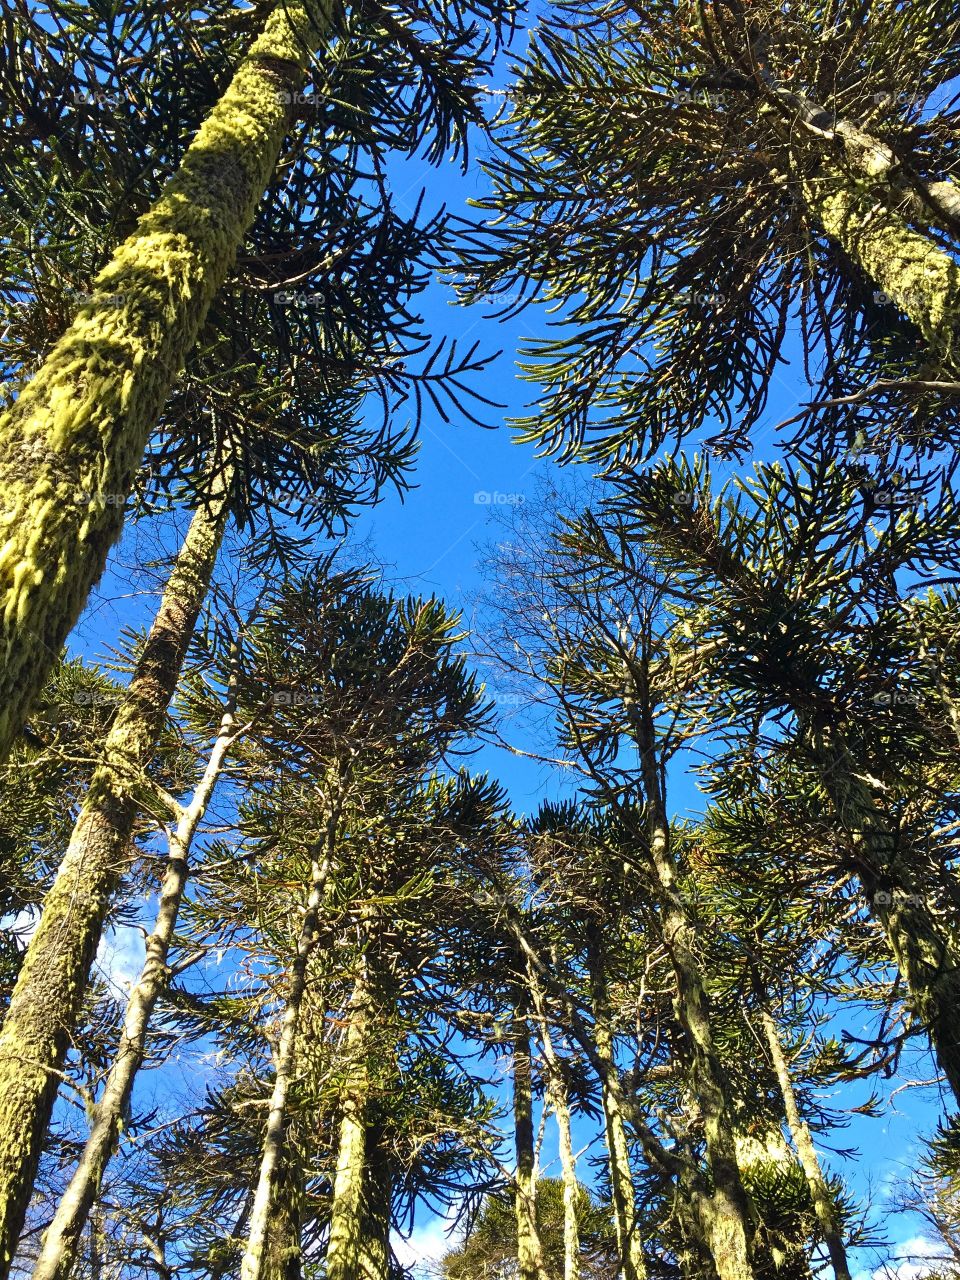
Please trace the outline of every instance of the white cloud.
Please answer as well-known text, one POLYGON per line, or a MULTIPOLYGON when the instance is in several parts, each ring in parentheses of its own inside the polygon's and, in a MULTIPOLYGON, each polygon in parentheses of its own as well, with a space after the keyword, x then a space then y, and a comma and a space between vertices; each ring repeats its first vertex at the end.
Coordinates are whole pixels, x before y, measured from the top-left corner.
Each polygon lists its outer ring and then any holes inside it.
POLYGON ((397 1259, 404 1267, 411 1268, 416 1267, 422 1270, 424 1274, 429 1274, 431 1266, 438 1264, 441 1258, 456 1245, 456 1236, 447 1235, 455 1220, 455 1214, 451 1213, 447 1218, 433 1216, 421 1226, 415 1226, 408 1240, 394 1234, 392 1241, 392 1246, 397 1259))
POLYGON ((864 1270, 859 1272, 854 1276, 854 1280, 915 1280, 929 1273, 932 1261, 945 1259, 945 1249, 943 1244, 920 1236, 915 1236, 895 1246, 893 1256, 889 1261, 870 1271, 864 1270))
POLYGON ((144 936, 140 930, 131 926, 122 926, 108 930, 101 939, 97 952, 96 963, 102 975, 112 988, 115 996, 126 998, 133 983, 138 978, 145 959, 145 947, 144 936))

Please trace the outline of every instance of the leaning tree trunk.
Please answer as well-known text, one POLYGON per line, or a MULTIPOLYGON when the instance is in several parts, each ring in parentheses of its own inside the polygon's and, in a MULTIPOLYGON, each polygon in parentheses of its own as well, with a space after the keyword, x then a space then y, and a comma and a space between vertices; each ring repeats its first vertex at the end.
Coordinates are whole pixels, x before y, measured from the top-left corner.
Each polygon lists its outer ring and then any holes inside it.
POLYGON ((867 771, 856 768, 846 747, 829 728, 807 728, 823 786, 853 844, 853 862, 874 917, 882 927, 908 992, 910 1006, 930 1036, 936 1058, 956 1099, 960 1102, 960 956, 950 933, 931 902, 922 878, 897 849, 896 837, 862 775, 867 771))
POLYGON ((367 958, 364 954, 349 1002, 347 1034, 344 1041, 345 1077, 339 1098, 340 1120, 328 1246, 325 1263, 327 1280, 366 1280, 371 1265, 375 1265, 376 1241, 370 1239, 370 1220, 367 1207, 368 1171, 368 1147, 371 1035, 373 1027, 373 991, 367 958))
POLYGON ((838 243, 852 262, 917 326, 928 344, 933 364, 954 376, 960 369, 960 266, 951 255, 938 246, 932 238, 911 228, 902 215, 871 195, 869 184, 850 174, 833 172, 804 184, 803 195, 811 215, 828 237, 838 243))
POLYGON ((194 835, 212 797, 227 754, 236 737, 231 691, 215 742, 202 777, 189 805, 181 811, 177 825, 170 835, 167 862, 154 929, 146 944, 146 960, 128 1001, 119 1048, 95 1111, 90 1133, 76 1169, 60 1201, 51 1224, 44 1234, 42 1248, 33 1271, 33 1280, 67 1280, 71 1272, 86 1220, 100 1192, 103 1176, 118 1139, 122 1122, 144 1054, 150 1019, 158 999, 170 976, 167 962, 188 873, 188 858, 194 835))
POLYGON ((270 1104, 256 1191, 251 1212, 247 1243, 240 1269, 240 1280, 261 1280, 264 1271, 271 1207, 275 1197, 275 1187, 283 1162, 287 1120, 287 1099, 296 1066, 296 1044, 307 981, 308 962, 317 942, 320 915, 330 870, 330 854, 328 850, 323 861, 313 860, 311 886, 291 968, 278 1048, 274 1083, 270 1104))
POLYGON ((30 943, 0 1033, 0 1280, 7 1274, 24 1218, 71 1034, 80 1009, 111 898, 130 860, 131 837, 137 812, 136 790, 154 752, 210 580, 227 519, 229 478, 223 477, 209 503, 195 514, 169 578, 158 611, 103 748, 103 759, 94 774, 57 877, 45 898, 40 923, 30 943))
POLYGON ((517 1013, 514 1018, 512 1037, 513 1058, 512 1069, 516 1168, 514 1182, 514 1203, 517 1233, 518 1280, 549 1280, 536 1220, 536 1162, 534 1148, 532 1073, 530 1030, 521 1008, 523 997, 519 996, 517 1013))
POLYGON ((588 930, 588 960, 591 1000, 594 1023, 594 1041, 601 1078, 601 1095, 614 1221, 623 1280, 646 1280, 646 1266, 636 1218, 635 1191, 629 1153, 619 1075, 616 1065, 606 980, 601 950, 595 929, 588 930))
POLYGON ((767 1008, 763 1005, 760 1010, 760 1020, 783 1100, 789 1130, 808 1184, 817 1219, 837 1280, 852 1280, 838 1220, 835 1202, 822 1171, 809 1128, 800 1114, 788 1064, 784 1054, 776 1022, 767 1008))
MULTIPOLYGON (((92 295, 8 412, 0 418, 0 760, 6 755, 97 579, 122 526, 122 511, 147 441, 169 391, 196 340, 211 303, 231 267, 273 173, 296 96, 305 81, 310 58, 332 29, 332 0, 288 0, 277 4, 218 104, 211 111, 158 200, 98 276, 92 295)), ((7 1231, 0 1232, 0 1252, 8 1265, 12 1242, 7 1231)))
POLYGON ((643 688, 638 689, 631 673, 627 673, 623 699, 639 751, 646 810, 646 840, 651 866, 659 886, 663 939, 675 974, 677 1015, 691 1045, 691 1087, 703 1116, 708 1163, 712 1177, 712 1195, 700 1199, 702 1225, 720 1280, 752 1280, 750 1210, 737 1159, 732 1112, 724 1067, 714 1041, 706 987, 694 947, 694 928, 676 888, 677 870, 670 839, 670 829, 657 752, 656 731, 645 674, 643 688))

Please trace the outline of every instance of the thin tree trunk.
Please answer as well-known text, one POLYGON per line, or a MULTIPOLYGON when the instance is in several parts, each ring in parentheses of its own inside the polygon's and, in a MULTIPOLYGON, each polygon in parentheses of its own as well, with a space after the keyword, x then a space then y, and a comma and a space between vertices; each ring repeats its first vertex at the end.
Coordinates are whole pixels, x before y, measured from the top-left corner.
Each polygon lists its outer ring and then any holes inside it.
POLYGON ((617 1244, 623 1271, 623 1280, 646 1280, 646 1266, 636 1220, 635 1193, 623 1112, 620 1081, 614 1054, 614 1040, 611 1027, 605 974, 599 941, 592 931, 588 960, 592 1009, 594 1021, 594 1040, 601 1071, 601 1095, 617 1244))
POLYGON ((0 760, 6 755, 97 579, 121 530, 123 508, 149 436, 170 389, 196 341, 211 302, 224 281, 272 176, 291 115, 290 105, 305 82, 309 61, 333 27, 333 0, 286 0, 276 5, 225 92, 203 124, 159 198, 96 279, 92 295, 0 423, 0 760))
POLYGON ((371 1126, 367 1133, 365 1171, 362 1213, 363 1237, 359 1259, 358 1280, 389 1280, 389 1240, 391 1216, 392 1181, 389 1157, 382 1134, 377 1126, 371 1126))
POLYGON ((725 1071, 713 1038, 706 987, 694 949, 694 930, 686 909, 676 890, 676 865, 671 845, 669 823, 657 758, 655 731, 645 670, 639 673, 641 684, 638 688, 633 672, 627 673, 624 701, 638 747, 646 806, 646 835, 651 865, 660 888, 663 937, 673 967, 677 989, 676 1014, 691 1044, 692 1091, 703 1115, 708 1162, 713 1180, 712 1196, 702 1198, 700 1206, 704 1230, 720 1280, 752 1280, 750 1211, 737 1160, 733 1121, 725 1071))
POLYGON ((564 1280, 579 1280, 580 1245, 577 1213, 579 1189, 572 1141, 570 1109, 562 1065, 554 1045, 541 987, 528 956, 525 964, 528 985, 536 1015, 547 1068, 549 1097, 557 1123, 563 1192, 564 1222, 564 1280))
POLYGON ((61 1199, 33 1271, 33 1280, 67 1280, 74 1262, 86 1219, 100 1192, 103 1176, 116 1144, 137 1073, 143 1060, 150 1020, 157 1001, 169 978, 167 960, 188 875, 188 860, 193 838, 210 802, 228 752, 236 738, 233 693, 231 689, 215 741, 201 779, 188 806, 182 810, 174 830, 170 834, 167 862, 154 929, 147 942, 145 962, 128 1001, 120 1044, 95 1113, 91 1130, 75 1171, 61 1199))
POLYGON ((760 1008, 760 1018, 773 1066, 783 1098, 788 1127, 809 1187, 817 1218, 837 1280, 852 1280, 836 1214, 836 1207, 820 1165, 809 1128, 800 1114, 788 1064, 784 1054, 776 1023, 766 1006, 760 1008))
POLYGON ((131 836, 137 812, 136 789, 154 752, 209 585, 228 515, 229 474, 221 477, 209 504, 197 510, 166 585, 160 606, 104 746, 102 763, 96 768, 58 874, 44 901, 40 923, 28 947, 0 1034, 0 1280, 6 1276, 24 1219, 71 1034, 83 1000, 110 901, 130 860, 131 836))
POLYGON ((514 1203, 517 1231, 518 1280, 549 1280, 536 1220, 536 1167, 534 1140, 531 1048, 529 1027, 518 1002, 518 1011, 515 1015, 513 1027, 513 1096, 516 1168, 514 1187, 514 1203))
POLYGON ((296 1042, 306 984, 308 961, 317 940, 320 914, 330 870, 329 843, 323 861, 313 860, 311 887, 291 969, 279 1041, 274 1085, 271 1098, 256 1192, 251 1213, 247 1243, 240 1269, 240 1280, 262 1280, 270 1211, 276 1181, 284 1150, 286 1123, 286 1103, 296 1064, 296 1042))
POLYGON ((362 1258, 367 1251, 364 1246, 366 1231, 364 1211, 367 1153, 368 1104, 370 1084, 368 1055, 372 1012, 372 993, 365 955, 350 1000, 347 1033, 344 1044, 346 1060, 346 1077, 340 1098, 341 1115, 326 1266, 327 1280, 359 1280, 364 1275, 362 1258))

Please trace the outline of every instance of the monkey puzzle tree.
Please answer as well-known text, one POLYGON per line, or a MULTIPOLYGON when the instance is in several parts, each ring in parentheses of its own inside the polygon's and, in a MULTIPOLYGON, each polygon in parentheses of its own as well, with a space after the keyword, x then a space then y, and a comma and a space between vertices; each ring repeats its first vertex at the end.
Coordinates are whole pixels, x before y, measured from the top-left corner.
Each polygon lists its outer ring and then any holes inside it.
POLYGON ((746 749, 758 779, 788 764, 795 811, 818 824, 826 801, 834 838, 823 842, 824 870, 839 877, 854 875, 898 965, 914 1012, 929 1033, 937 1060, 955 1095, 960 1093, 956 1016, 958 981, 954 854, 948 833, 956 811, 956 767, 951 709, 956 696, 955 641, 943 607, 953 596, 912 586, 918 576, 953 572, 956 507, 950 488, 930 491, 916 481, 924 505, 903 481, 878 504, 876 492, 856 472, 823 459, 806 467, 758 466, 754 481, 737 481, 729 493, 713 496, 704 465, 663 464, 648 476, 623 481, 616 526, 643 538, 660 570, 667 573, 679 618, 671 644, 674 660, 697 671, 688 702, 693 715, 706 714, 746 749))
MULTIPOLYGON (((513 310, 532 298, 551 303, 561 335, 532 338, 522 355, 526 377, 542 386, 533 414, 520 420, 526 438, 570 454, 583 444, 590 457, 634 459, 718 419, 718 446, 742 449, 764 412, 779 364, 796 353, 820 400, 862 396, 858 411, 869 433, 956 442, 960 223, 956 139, 957 5, 951 0, 908 9, 868 2, 851 14, 820 4, 685 0, 645 5, 629 0, 562 0, 539 22, 512 89, 499 152, 487 163, 494 191, 478 203, 493 216, 487 229, 466 232, 462 260, 466 296, 509 295, 513 310)), ((804 421, 815 435, 848 428, 850 406, 833 405, 804 421)))
MULTIPOLYGON (((435 160, 480 116, 474 85, 488 37, 476 19, 499 23, 503 11, 483 5, 450 11, 438 24, 429 10, 401 20, 385 8, 345 13, 338 4, 275 5, 221 92, 150 207, 97 274, 89 296, 0 421, 4 450, 2 665, 3 712, 0 716, 0 751, 8 749, 121 530, 123 506, 146 446, 181 367, 197 341, 211 304, 230 272, 271 181, 285 142, 309 175, 311 145, 328 121, 297 122, 307 80, 313 69, 322 101, 348 87, 336 84, 338 64, 358 45, 364 65, 353 86, 369 81, 354 117, 354 130, 365 130, 371 159, 390 149, 414 152, 429 133, 428 154, 435 160)), ((34 148, 29 111, 26 122, 17 118, 18 135, 34 148)), ((11 59, 16 71, 33 70, 29 58, 11 59)), ((43 41, 44 23, 29 32, 32 42, 43 41)))
MULTIPOLYGON (((311 529, 341 526, 358 504, 376 500, 384 482, 401 483, 414 454, 411 438, 391 424, 400 400, 413 392, 419 416, 423 394, 461 399, 460 375, 482 362, 434 347, 420 372, 404 362, 427 344, 407 306, 446 239, 445 219, 396 216, 385 186, 359 173, 357 156, 414 145, 433 118, 466 124, 471 115, 465 84, 475 69, 465 49, 441 46, 422 76, 438 78, 420 119, 398 138, 390 111, 356 143, 360 118, 377 103, 375 91, 310 122, 310 164, 284 180, 284 199, 274 191, 253 225, 237 274, 199 332, 201 340, 158 423, 151 423, 152 498, 165 491, 190 494, 197 508, 75 828, 2 1033, 6 1068, 0 1067, 0 1116, 17 1115, 8 1163, 0 1157, 3 1185, 18 1191, 0 1195, 0 1244, 7 1203, 16 1222, 55 1095, 57 1075, 112 895, 128 858, 140 774, 147 768, 209 585, 230 515, 263 537, 265 548, 291 555, 288 515, 311 529), (384 401, 382 424, 363 422, 359 409, 370 392, 384 401), (13 1044, 35 1065, 32 1072, 14 1068, 13 1044), (305 260, 296 246, 309 236, 313 247, 305 260), (292 293, 282 287, 291 271, 298 285, 292 293), (278 307, 277 297, 308 306, 278 307), (322 279, 322 295, 307 287, 322 279)), ((106 175, 94 174, 104 152, 104 138, 79 125, 72 202, 48 214, 49 190, 22 180, 17 188, 19 223, 29 209, 44 221, 58 278, 35 289, 4 354, 15 366, 28 367, 30 352, 53 327, 68 281, 80 285, 102 246, 85 181, 106 190, 115 217, 125 216, 116 192, 165 140, 170 121, 145 108, 145 120, 105 126, 110 142, 120 142, 106 175), (72 217, 81 229, 68 236, 72 217)), ((114 45, 115 58, 96 71, 141 102, 155 84, 139 85, 137 71, 114 45)), ((76 501, 122 507, 125 495, 80 488, 76 501)), ((376 23, 367 33, 361 62, 379 59, 376 23)), ((9 257, 26 274, 18 249, 17 241, 9 257)))

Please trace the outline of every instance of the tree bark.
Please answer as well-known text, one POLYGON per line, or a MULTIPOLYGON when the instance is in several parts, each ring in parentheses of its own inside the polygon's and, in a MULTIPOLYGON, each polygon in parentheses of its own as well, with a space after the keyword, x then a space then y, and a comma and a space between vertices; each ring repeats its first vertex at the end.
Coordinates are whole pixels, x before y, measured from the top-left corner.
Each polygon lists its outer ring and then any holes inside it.
POLYGON ((308 960, 317 940, 320 914, 330 870, 330 854, 328 848, 322 861, 313 860, 311 887, 290 973, 277 1056, 274 1086, 271 1097, 257 1186, 251 1213, 247 1243, 240 1269, 240 1280, 261 1280, 266 1260, 266 1248, 271 1206, 275 1197, 275 1186, 283 1158, 287 1120, 287 1098, 296 1067, 296 1042, 307 977, 308 960))
MULTIPOLYGON (((290 118, 290 106, 305 81, 309 60, 332 28, 333 0, 288 0, 276 5, 224 94, 205 121, 157 201, 98 276, 92 294, 0 424, 0 760, 9 750, 103 567, 122 526, 122 513, 147 441, 169 391, 195 343, 211 303, 229 271, 273 173, 290 118)), ((0 1234, 0 1254, 11 1252, 9 1234, 0 1234)))
POLYGON ((363 956, 349 1004, 347 1032, 343 1049, 346 1059, 346 1074, 340 1097, 340 1125, 326 1266, 327 1280, 365 1280, 370 1264, 368 1235, 365 1211, 365 1185, 367 1181, 367 1147, 368 1107, 370 1087, 368 1055, 372 1016, 372 992, 366 956, 363 956))
POLYGON ((302 1280, 302 1252, 301 1245, 303 1188, 301 1175, 287 1144, 279 1162, 270 1210, 265 1248, 265 1258, 262 1272, 263 1280, 302 1280))
POLYGON ((213 794, 227 754, 236 737, 232 694, 228 699, 216 739, 202 777, 189 805, 181 812, 175 828, 170 834, 167 862, 154 929, 146 944, 146 960, 128 1001, 119 1048, 94 1115, 93 1125, 76 1169, 60 1201, 32 1273, 34 1280, 67 1280, 76 1257, 85 1221, 100 1192, 103 1176, 116 1145, 137 1074, 143 1059, 151 1015, 170 975, 167 962, 188 873, 188 860, 193 838, 213 794))
POLYGON ((828 237, 838 243, 852 262, 917 326, 928 344, 933 364, 955 374, 960 368, 960 265, 928 236, 911 228, 903 216, 870 194, 869 186, 848 173, 832 173, 803 184, 803 195, 811 215, 828 237))
POLYGON ((760 1008, 760 1019, 783 1100, 789 1130, 808 1184, 817 1218, 837 1280, 851 1280, 847 1258, 836 1214, 836 1207, 820 1165, 809 1128, 800 1114, 788 1064, 784 1054, 776 1023, 766 1006, 760 1008))
POLYGON ((601 950, 595 932, 591 929, 588 956, 591 1000, 594 1023, 594 1040, 601 1073, 601 1096, 615 1227, 624 1280, 646 1280, 646 1266, 636 1221, 635 1193, 623 1109, 620 1081, 614 1054, 614 1040, 610 1020, 607 986, 601 950))
POLYGON ((366 1142, 366 1155, 362 1211, 363 1235, 359 1258, 358 1280, 389 1280, 390 1234, 392 1191, 392 1180, 390 1162, 383 1135, 377 1125, 368 1126, 366 1142))
POLYGON ((708 1162, 713 1181, 712 1195, 701 1198, 700 1209, 704 1233, 721 1280, 752 1280, 750 1207, 738 1166, 732 1113, 724 1067, 714 1042, 705 983, 694 948, 694 929, 687 910, 676 890, 676 865, 671 844, 669 822, 657 758, 656 735, 645 669, 638 685, 632 673, 627 674, 624 704, 638 747, 646 808, 646 837, 651 866, 659 886, 663 937, 676 978, 676 1015, 691 1045, 691 1088, 703 1115, 708 1162))
POLYGON ((111 899, 130 859, 130 841, 137 812, 136 789, 153 755, 209 585, 228 515, 229 476, 223 476, 209 505, 196 512, 168 580, 161 603, 103 749, 103 760, 95 771, 58 874, 45 899, 40 923, 29 945, 0 1033, 0 1280, 6 1276, 23 1222, 72 1029, 78 1016, 111 899))
POLYGON ((514 1184, 514 1204, 517 1229, 518 1280, 549 1280, 536 1220, 536 1167, 534 1141, 531 1045, 529 1027, 522 1010, 523 996, 519 995, 513 1023, 513 1097, 516 1169, 514 1184))
POLYGON ((549 1097, 557 1123, 563 1194, 564 1224, 564 1280, 579 1280, 580 1241, 577 1215, 579 1190, 572 1140, 570 1108, 563 1067, 554 1045, 542 991, 529 957, 526 957, 527 981, 536 1016, 547 1068, 549 1097))

